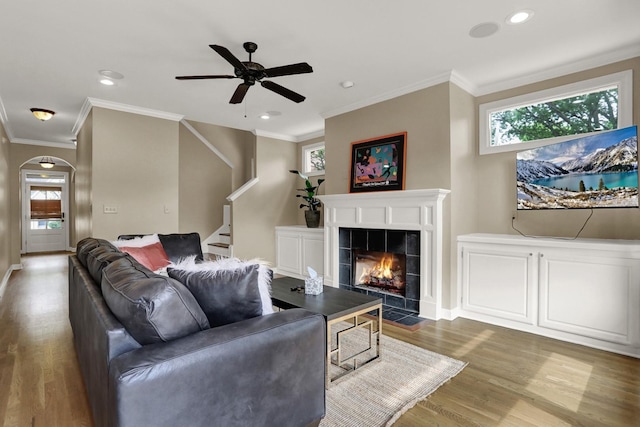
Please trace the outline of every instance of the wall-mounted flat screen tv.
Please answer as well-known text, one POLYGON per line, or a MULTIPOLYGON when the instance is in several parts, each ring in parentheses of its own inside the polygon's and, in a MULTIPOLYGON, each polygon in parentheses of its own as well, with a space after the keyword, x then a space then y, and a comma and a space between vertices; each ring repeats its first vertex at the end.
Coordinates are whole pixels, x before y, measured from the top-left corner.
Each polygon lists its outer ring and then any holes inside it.
POLYGON ((625 128, 604 132, 542 147, 518 152, 516 161, 517 183, 517 206, 519 210, 542 209, 566 209, 638 207, 638 144, 637 125, 625 128))

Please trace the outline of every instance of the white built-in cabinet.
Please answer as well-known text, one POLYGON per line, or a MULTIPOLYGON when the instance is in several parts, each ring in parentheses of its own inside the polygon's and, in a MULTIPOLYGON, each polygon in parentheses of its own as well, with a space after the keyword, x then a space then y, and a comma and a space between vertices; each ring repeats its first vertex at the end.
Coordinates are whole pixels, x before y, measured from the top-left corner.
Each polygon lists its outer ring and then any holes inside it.
POLYGON ((458 285, 461 298, 460 316, 632 356, 640 357, 640 241, 621 240, 536 238, 510 235, 473 234, 458 236, 458 285))
POLYGON ((276 273, 301 279, 308 275, 307 266, 311 267, 322 276, 324 261, 324 228, 308 228, 305 226, 278 226, 276 229, 276 273))

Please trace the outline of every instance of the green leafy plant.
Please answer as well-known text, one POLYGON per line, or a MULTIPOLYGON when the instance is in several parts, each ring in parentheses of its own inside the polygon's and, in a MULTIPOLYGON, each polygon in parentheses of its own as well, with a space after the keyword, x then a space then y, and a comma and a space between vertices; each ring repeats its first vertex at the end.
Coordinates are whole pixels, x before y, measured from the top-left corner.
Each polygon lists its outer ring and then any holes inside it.
POLYGON ((302 194, 297 194, 296 197, 300 197, 306 202, 299 205, 300 208, 306 208, 312 211, 317 211, 321 204, 320 200, 316 197, 318 188, 324 181, 324 179, 318 179, 316 187, 313 185, 309 179, 309 177, 296 170, 289 170, 289 172, 299 175, 305 182, 305 188, 300 188, 296 190, 302 192, 302 194))

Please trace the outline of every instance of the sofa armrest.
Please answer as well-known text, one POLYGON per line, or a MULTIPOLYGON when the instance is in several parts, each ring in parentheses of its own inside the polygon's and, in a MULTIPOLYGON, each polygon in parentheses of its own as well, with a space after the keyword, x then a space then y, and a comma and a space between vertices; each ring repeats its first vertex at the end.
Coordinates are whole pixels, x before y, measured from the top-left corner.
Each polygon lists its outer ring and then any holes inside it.
POLYGON ((325 413, 325 363, 326 345, 325 322, 322 316, 298 308, 250 319, 200 332, 171 342, 148 345, 115 358, 110 367, 110 411, 116 418, 111 425, 122 427, 187 425, 192 426, 222 425, 227 426, 304 426, 322 418, 325 413))

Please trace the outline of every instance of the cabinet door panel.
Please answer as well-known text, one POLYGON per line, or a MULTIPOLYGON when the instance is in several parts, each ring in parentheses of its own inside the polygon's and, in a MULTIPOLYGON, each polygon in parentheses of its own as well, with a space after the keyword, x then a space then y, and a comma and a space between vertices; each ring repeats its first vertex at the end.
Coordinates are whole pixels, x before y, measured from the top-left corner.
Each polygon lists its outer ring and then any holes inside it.
POLYGON ((521 322, 532 323, 532 298, 535 293, 533 287, 535 282, 534 272, 532 266, 532 257, 529 251, 514 250, 510 251, 499 250, 488 247, 465 247, 463 254, 463 309, 475 312, 521 322))
POLYGON ((301 239, 296 235, 279 234, 277 238, 276 246, 277 250, 277 265, 278 271, 282 271, 299 274, 302 268, 301 249, 301 239))
POLYGON ((315 270, 319 275, 323 275, 324 263, 324 240, 304 237, 303 240, 303 251, 304 249, 302 270, 304 275, 308 275, 307 267, 309 266, 315 270))
POLYGON ((544 327, 609 341, 627 344, 637 342, 637 322, 629 321, 638 317, 638 261, 608 258, 604 256, 585 256, 576 251, 569 256, 565 253, 546 251, 540 258, 540 303, 539 324, 544 327))

